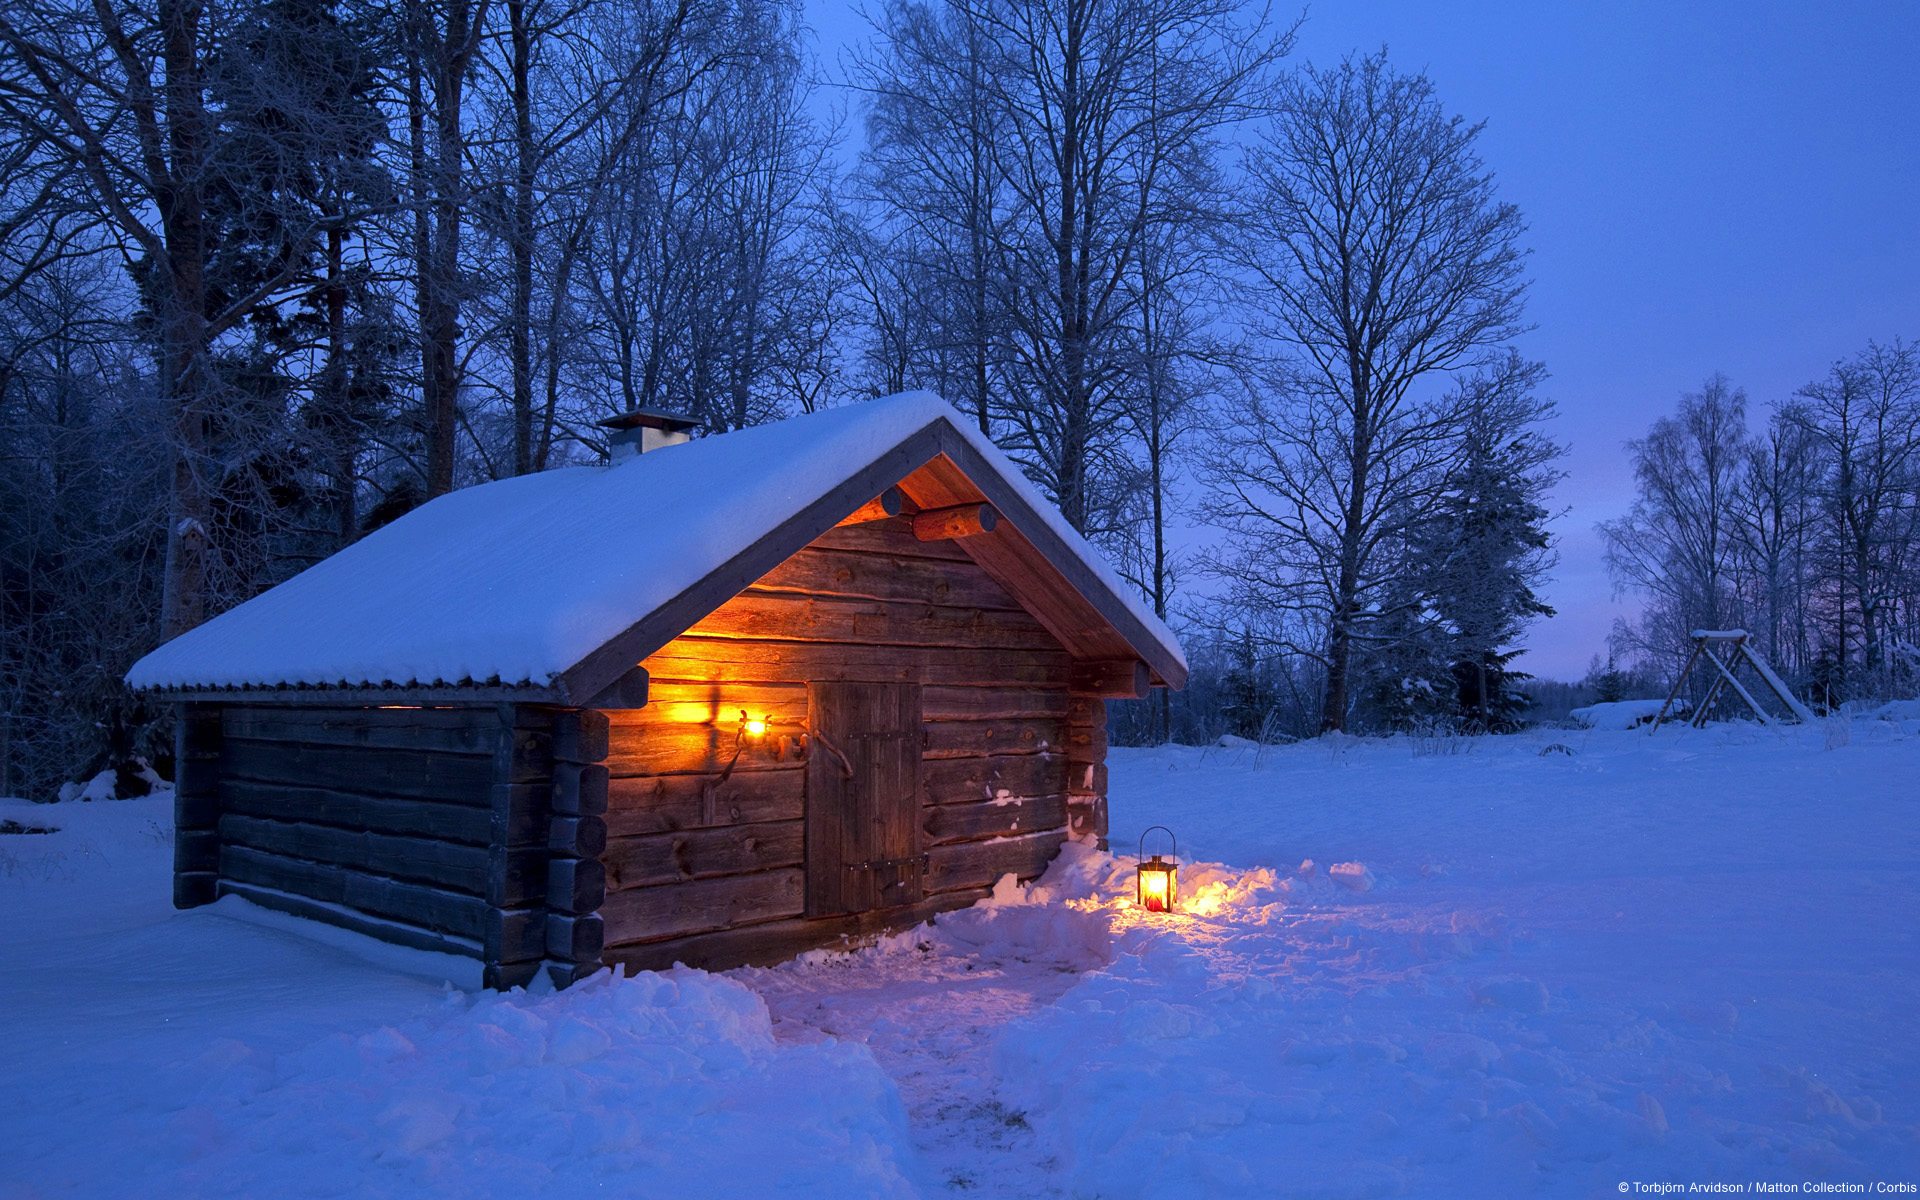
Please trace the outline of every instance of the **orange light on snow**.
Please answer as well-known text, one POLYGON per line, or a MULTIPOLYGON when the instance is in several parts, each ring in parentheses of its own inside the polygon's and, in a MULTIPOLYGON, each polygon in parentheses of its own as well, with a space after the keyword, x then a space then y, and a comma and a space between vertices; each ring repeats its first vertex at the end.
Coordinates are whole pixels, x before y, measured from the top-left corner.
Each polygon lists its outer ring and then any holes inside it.
POLYGON ((1151 859, 1144 858, 1144 832, 1139 847, 1140 860, 1137 870, 1137 902, 1145 911, 1170 913, 1175 911, 1178 898, 1177 871, 1177 842, 1170 830, 1162 825, 1148 828, 1147 833, 1157 830, 1167 833, 1174 857, 1171 861, 1156 853, 1151 859))

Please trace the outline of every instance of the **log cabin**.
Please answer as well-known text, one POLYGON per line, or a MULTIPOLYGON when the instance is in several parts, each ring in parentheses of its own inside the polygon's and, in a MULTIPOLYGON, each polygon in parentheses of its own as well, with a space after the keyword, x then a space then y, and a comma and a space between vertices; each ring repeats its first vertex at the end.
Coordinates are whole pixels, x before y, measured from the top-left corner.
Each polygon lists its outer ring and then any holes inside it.
POLYGON ((1106 700, 1184 684, 1187 666, 1176 638, 985 437, 939 399, 919 392, 696 440, 644 412, 614 422, 612 462, 486 483, 435 499, 287 581, 157 648, 128 672, 129 685, 177 705, 175 905, 197 907, 227 895, 409 946, 478 958, 488 987, 524 986, 543 969, 561 986, 616 962, 631 969, 771 963, 811 948, 849 946, 977 901, 1002 877, 1036 878, 1068 838, 1106 838, 1106 700))

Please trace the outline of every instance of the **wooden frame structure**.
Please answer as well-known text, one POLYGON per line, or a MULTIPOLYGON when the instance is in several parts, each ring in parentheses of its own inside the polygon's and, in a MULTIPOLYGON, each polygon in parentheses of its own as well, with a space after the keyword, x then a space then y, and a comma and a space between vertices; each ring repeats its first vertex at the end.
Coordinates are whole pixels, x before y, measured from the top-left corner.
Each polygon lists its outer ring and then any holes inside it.
POLYGON ((406 686, 155 688, 178 704, 175 905, 188 908, 230 895, 402 944, 480 959, 488 986, 522 985, 543 969, 561 986, 614 962, 636 969, 762 963, 908 926, 985 896, 999 877, 1036 878, 1069 836, 1106 839, 1106 700, 1185 684, 1178 644, 1142 619, 973 444, 943 418, 916 430, 615 637, 544 686, 442 681, 406 686))
POLYGON ((1750 645, 1750 635, 1744 630, 1693 630, 1694 649, 1652 724, 1650 732, 1658 729, 1696 664, 1705 661, 1713 670, 1707 692, 1688 722, 1695 728, 1703 727, 1713 707, 1725 689, 1730 688, 1746 703, 1763 725, 1772 725, 1780 722, 1811 723, 1814 714, 1787 687, 1750 645), (1767 712, 1733 673, 1743 663, 1751 669, 1762 685, 1787 711, 1787 718, 1777 718, 1767 712), (1715 653, 1715 647, 1724 647, 1724 653, 1715 653))

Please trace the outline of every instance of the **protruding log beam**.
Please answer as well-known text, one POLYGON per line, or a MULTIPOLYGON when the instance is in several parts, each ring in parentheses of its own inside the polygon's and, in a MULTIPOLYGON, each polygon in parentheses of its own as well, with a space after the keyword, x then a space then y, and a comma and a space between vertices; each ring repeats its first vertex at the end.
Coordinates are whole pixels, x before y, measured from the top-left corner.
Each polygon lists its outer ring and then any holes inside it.
POLYGON ((1103 661, 1086 660, 1074 662, 1070 670, 1069 689, 1074 695, 1121 699, 1143 699, 1150 693, 1151 675, 1145 663, 1137 660, 1124 659, 1103 661))
POLYGON ((616 709, 637 709, 646 706, 649 696, 649 674, 644 668, 636 666, 609 685, 589 700, 587 707, 597 710, 616 709))
POLYGON ((838 523, 836 527, 841 527, 868 523, 899 516, 905 506, 904 496, 897 487, 889 487, 878 496, 863 505, 838 523))
POLYGON ((913 525, 916 538, 922 542, 963 538, 993 531, 999 522, 999 514, 991 504, 982 502, 965 504, 942 508, 923 510, 914 516, 913 525))
POLYGON ((609 794, 609 772, 604 764, 558 763, 554 771, 552 807, 555 813, 572 816, 603 816, 607 810, 609 794))

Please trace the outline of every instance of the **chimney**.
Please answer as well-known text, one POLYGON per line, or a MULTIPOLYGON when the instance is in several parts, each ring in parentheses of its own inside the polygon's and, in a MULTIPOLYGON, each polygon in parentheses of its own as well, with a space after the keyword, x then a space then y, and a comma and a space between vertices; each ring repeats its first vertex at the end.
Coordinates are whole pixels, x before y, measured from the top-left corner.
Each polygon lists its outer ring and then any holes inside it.
POLYGON ((699 422, 691 418, 662 410, 639 408, 596 423, 609 431, 609 464, 616 465, 633 456, 649 451, 690 441, 690 432, 699 422))

